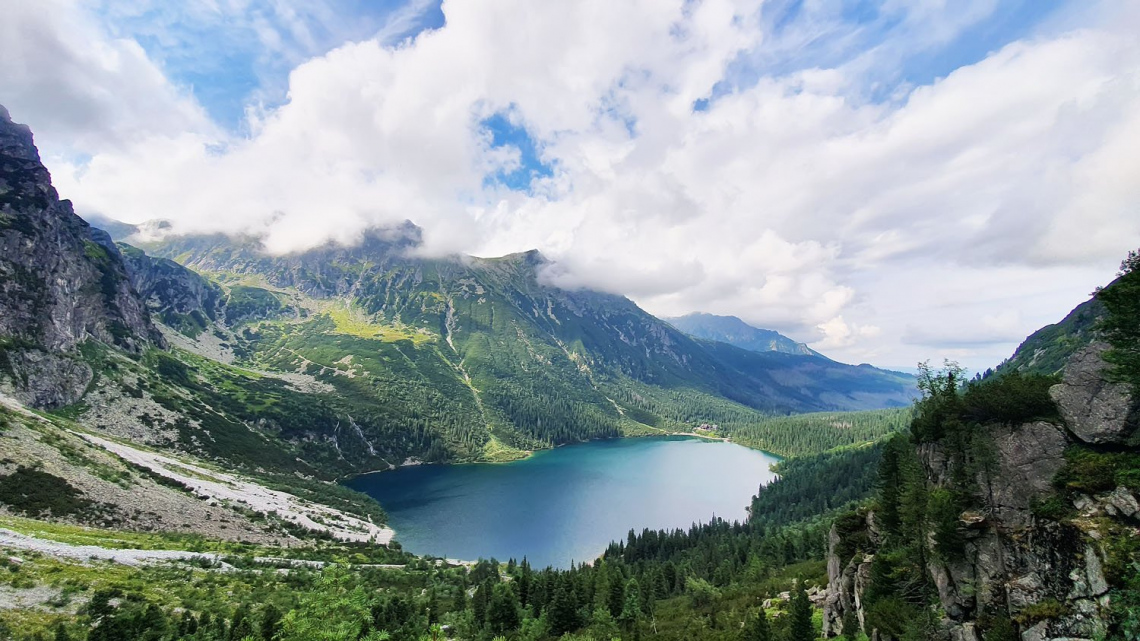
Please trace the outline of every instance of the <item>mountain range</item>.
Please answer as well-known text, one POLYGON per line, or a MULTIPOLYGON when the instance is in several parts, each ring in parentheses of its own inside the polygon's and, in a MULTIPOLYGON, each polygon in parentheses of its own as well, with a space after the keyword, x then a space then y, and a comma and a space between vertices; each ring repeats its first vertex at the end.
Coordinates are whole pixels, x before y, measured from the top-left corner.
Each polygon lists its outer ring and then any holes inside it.
MULTIPOLYGON (((355 247, 329 244, 304 252, 277 256, 266 253, 256 237, 171 236, 130 245, 84 222, 56 195, 26 127, 12 124, 6 113, 0 123, 4 181, 0 268, 5 276, 2 301, 6 310, 0 330, 4 343, 2 389, 29 406, 67 411, 82 422, 122 435, 251 466, 287 460, 284 469, 338 473, 387 467, 411 458, 436 461, 493 459, 589 438, 686 430, 705 421, 729 426, 795 412, 905 406, 914 395, 912 376, 835 362, 814 353, 758 352, 688 335, 645 312, 624 296, 549 286, 540 277, 547 260, 536 250, 492 259, 457 256, 432 260, 412 255, 421 231, 413 225, 369 230, 355 247)), ((120 239, 137 228, 98 220, 120 239)))

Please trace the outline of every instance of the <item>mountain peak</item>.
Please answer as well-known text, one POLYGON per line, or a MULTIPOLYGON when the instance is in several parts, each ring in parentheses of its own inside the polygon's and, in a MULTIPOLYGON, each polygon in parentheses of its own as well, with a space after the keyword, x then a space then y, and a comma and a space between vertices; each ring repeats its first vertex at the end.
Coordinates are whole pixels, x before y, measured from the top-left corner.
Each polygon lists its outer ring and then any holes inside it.
POLYGON ((697 338, 727 343, 746 350, 758 352, 776 352, 806 355, 820 355, 805 345, 795 341, 773 330, 754 327, 735 316, 723 316, 699 312, 694 312, 684 316, 664 319, 679 330, 697 338))
POLYGON ((137 353, 149 345, 163 343, 131 285, 120 254, 106 234, 97 231, 75 214, 69 201, 59 199, 48 172, 41 162, 29 127, 12 122, 9 113, 0 107, 0 280, 5 281, 0 296, 0 340, 12 346, 2 351, 7 377, 0 375, 0 388, 6 388, 20 401, 40 407, 58 407, 78 400, 92 379, 92 369, 76 356, 79 346, 91 339, 137 353))

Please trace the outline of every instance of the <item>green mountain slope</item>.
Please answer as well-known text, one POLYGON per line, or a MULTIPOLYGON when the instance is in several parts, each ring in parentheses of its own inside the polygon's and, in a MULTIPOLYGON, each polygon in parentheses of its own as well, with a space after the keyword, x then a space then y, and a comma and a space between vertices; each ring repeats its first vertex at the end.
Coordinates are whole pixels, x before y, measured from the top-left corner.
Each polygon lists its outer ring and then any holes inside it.
POLYGON ((428 449, 407 454, 435 459, 476 458, 504 448, 533 449, 589 438, 688 428, 705 421, 729 424, 754 423, 766 415, 805 411, 850 410, 907 405, 914 380, 905 375, 840 364, 818 356, 754 353, 723 344, 696 340, 650 315, 623 297, 585 290, 569 291, 543 285, 541 276, 546 260, 535 251, 491 259, 470 258, 428 259, 410 257, 407 251, 418 243, 418 229, 409 224, 395 230, 372 230, 355 248, 330 245, 299 254, 269 257, 255 240, 220 237, 177 237, 143 246, 149 253, 176 261, 219 283, 224 291, 218 310, 202 310, 203 318, 213 313, 237 363, 251 368, 308 375, 332 387, 338 400, 354 399, 353 422, 373 448, 381 446, 369 436, 377 424, 427 430, 428 449), (237 300, 245 308, 258 301, 251 311, 235 314, 237 300))
POLYGON ((1103 305, 1093 297, 1075 308, 1059 322, 1043 327, 1032 334, 1021 343, 1013 355, 998 367, 997 371, 1019 371, 1023 373, 1051 375, 1058 374, 1072 355, 1093 341, 1096 321, 1104 314, 1103 305))

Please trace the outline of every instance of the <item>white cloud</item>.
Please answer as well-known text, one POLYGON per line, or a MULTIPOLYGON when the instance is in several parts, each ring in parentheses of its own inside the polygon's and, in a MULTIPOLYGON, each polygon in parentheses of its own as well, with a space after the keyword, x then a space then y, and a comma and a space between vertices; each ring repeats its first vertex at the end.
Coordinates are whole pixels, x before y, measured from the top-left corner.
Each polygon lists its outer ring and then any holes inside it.
POLYGON ((865 325, 861 326, 848 324, 840 314, 816 326, 823 335, 822 339, 811 345, 817 350, 828 350, 853 346, 860 339, 878 337, 881 333, 881 328, 871 325, 865 325))
POLYGON ((4 20, 0 22, 0 100, 19 121, 30 123, 55 150, 65 153, 122 153, 127 148, 159 136, 192 132, 216 135, 216 129, 190 93, 173 85, 134 40, 113 38, 84 18, 73 2, 66 0, 39 0, 32 2, 5 0, 0 5, 4 20))
MULTIPOLYGON (((247 138, 216 131, 187 92, 171 84, 136 45, 101 34, 62 4, 52 16, 26 8, 2 28, 0 101, 35 128, 46 148, 84 151, 90 158, 50 158, 59 189, 81 209, 128 220, 170 217, 184 230, 238 229, 268 233, 270 247, 282 251, 334 238, 351 243, 363 226, 412 220, 424 226, 429 252, 466 251, 489 255, 537 247, 560 263, 547 277, 564 286, 589 286, 627 294, 651 311, 667 316, 696 310, 738 315, 755 324, 781 329, 839 358, 902 366, 944 351, 979 367, 1001 360, 1018 338, 1077 304, 1140 238, 1140 54, 1138 13, 1104 2, 1096 23, 1077 24, 1010 45, 927 86, 905 87, 886 104, 866 100, 893 71, 883 66, 893 55, 932 46, 916 35, 929 25, 944 43, 994 11, 994 2, 976 1, 950 21, 943 2, 892 6, 911 31, 852 58, 843 25, 818 13, 796 31, 774 36, 756 18, 759 3, 721 0, 541 3, 518 0, 446 1, 446 26, 392 46, 385 38, 349 43, 297 66, 288 77, 288 103, 254 112, 247 138), (480 120, 503 111, 531 133, 553 173, 524 194, 485 184, 486 176, 518 166, 517 150, 492 148, 480 120), (747 61, 794 55, 797 45, 823 33, 834 37, 842 64, 759 78, 694 113, 691 108, 747 61), (47 30, 57 50, 36 50, 30 36, 47 30), (86 34, 82 47, 62 37, 76 30, 86 34), (1009 310, 1011 287, 1024 306, 1009 310)), ((303 19, 289 38, 304 40, 303 19)))

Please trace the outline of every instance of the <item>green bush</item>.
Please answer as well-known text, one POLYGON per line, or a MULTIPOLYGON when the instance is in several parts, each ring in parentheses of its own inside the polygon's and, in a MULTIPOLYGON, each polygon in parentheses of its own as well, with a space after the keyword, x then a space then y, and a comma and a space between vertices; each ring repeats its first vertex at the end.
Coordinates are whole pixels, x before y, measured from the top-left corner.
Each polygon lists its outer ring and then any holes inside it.
POLYGON ((5 476, 0 476, 0 502, 19 512, 32 516, 40 516, 46 512, 56 517, 66 516, 85 512, 94 506, 93 502, 83 497, 81 492, 60 477, 29 467, 19 466, 15 472, 5 476))
POLYGON ((1092 494, 1111 490, 1120 485, 1136 490, 1140 490, 1140 455, 1120 452, 1098 452, 1079 446, 1074 446, 1065 451, 1065 464, 1054 478, 1054 485, 1061 489, 1092 494))
POLYGON ((897 638, 903 635, 911 624, 919 615, 919 609, 901 598, 894 596, 877 600, 869 609, 866 615, 866 629, 876 629, 897 638))
POLYGON ((1028 605, 1014 618, 1022 627, 1029 627, 1042 620, 1053 619, 1067 615, 1069 612, 1069 608, 1055 599, 1046 599, 1040 602, 1028 605))
POLYGON ((1057 377, 1034 374, 1024 375, 1016 370, 1007 374, 969 383, 962 395, 962 419, 979 424, 998 423, 1013 425, 1037 420, 1060 421, 1060 416, 1056 405, 1049 394, 1049 388, 1058 383, 1057 377))

